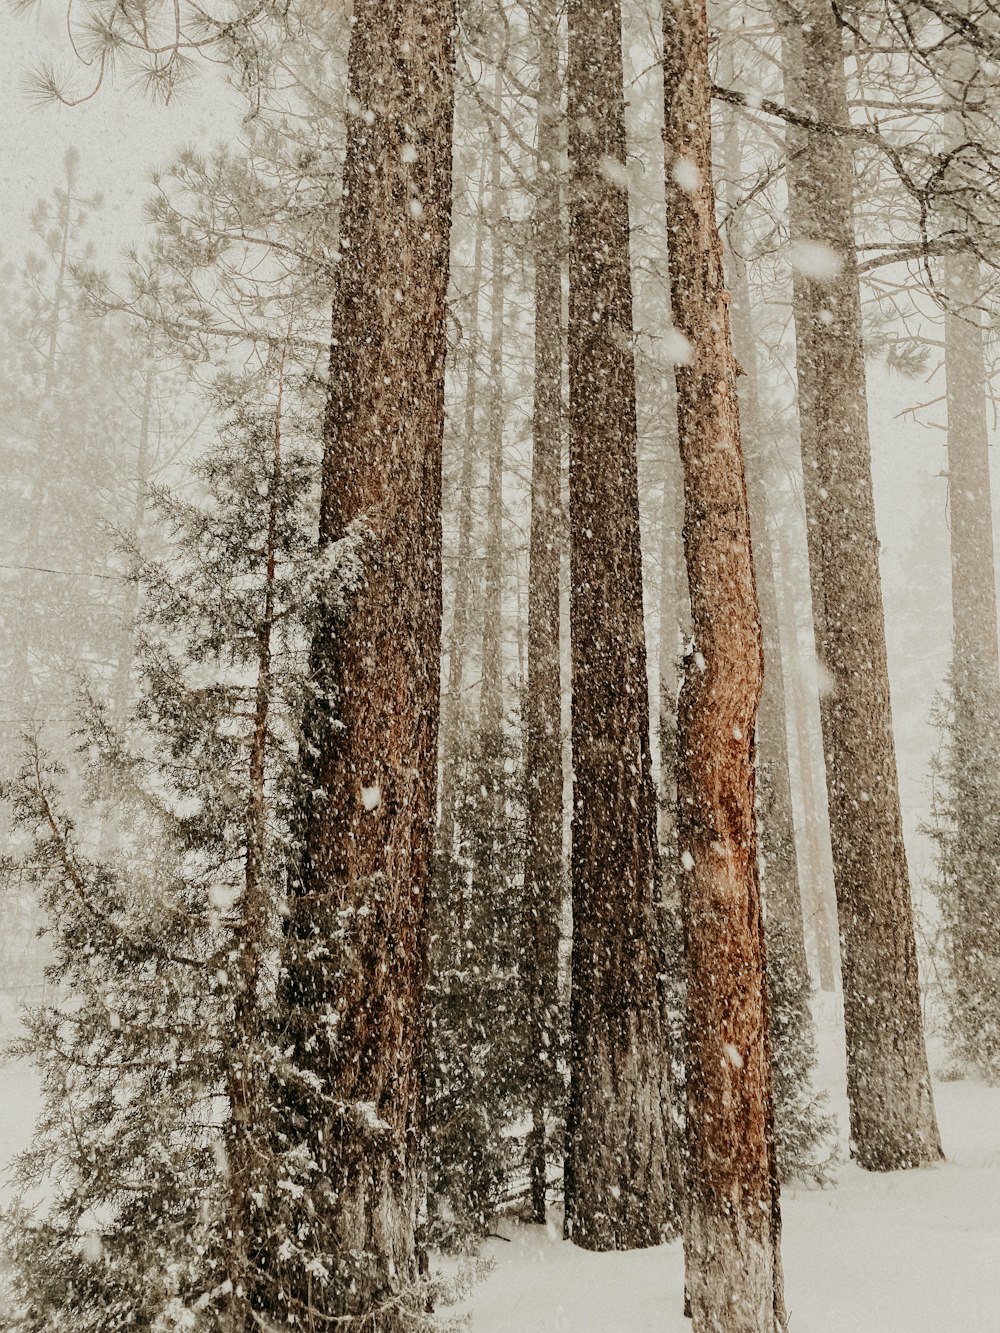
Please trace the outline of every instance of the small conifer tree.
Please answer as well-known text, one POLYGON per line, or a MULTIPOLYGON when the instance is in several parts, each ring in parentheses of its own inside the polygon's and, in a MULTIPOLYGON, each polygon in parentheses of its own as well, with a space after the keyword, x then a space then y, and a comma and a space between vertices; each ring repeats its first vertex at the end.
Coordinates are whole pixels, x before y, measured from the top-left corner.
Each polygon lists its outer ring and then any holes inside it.
POLYGON ((931 819, 926 831, 936 843, 936 872, 931 883, 941 911, 946 951, 945 1000, 948 1039, 954 1059, 965 1069, 976 1070, 990 1082, 1000 1081, 1000 935, 996 907, 1000 893, 1000 698, 996 684, 953 664, 943 693, 934 710, 934 720, 941 734, 941 745, 935 761, 931 819))
MULTIPOLYGON (((531 1117, 532 1059, 528 1029, 527 922, 524 899, 525 809, 522 729, 508 726, 489 733, 471 732, 471 742, 455 760, 458 772, 454 844, 438 850, 431 900, 427 1092, 429 1226, 432 1241, 450 1247, 468 1244, 488 1231, 499 1209, 526 1189, 525 1152, 531 1117)), ((565 1063, 558 1049, 551 1050, 546 1104, 557 1109, 548 1131, 556 1157, 562 1121, 559 1112, 565 1100, 565 1063)))
POLYGON ((287 1071, 276 1004, 284 883, 296 798, 296 752, 310 618, 336 600, 354 576, 350 551, 315 554, 316 433, 309 401, 282 404, 284 369, 275 396, 250 383, 228 382, 217 390, 224 410, 221 434, 196 467, 198 494, 151 494, 166 551, 156 563, 133 553, 142 598, 136 656, 135 709, 124 736, 98 701, 89 705, 78 736, 82 778, 90 799, 112 805, 117 844, 97 856, 67 810, 65 775, 31 742, 11 798, 16 822, 29 844, 20 862, 44 901, 57 999, 29 1010, 20 1051, 40 1067, 45 1102, 32 1145, 17 1163, 22 1199, 7 1216, 19 1333, 103 1333, 113 1328, 221 1330, 243 1333, 260 1310, 290 1326, 303 1326, 296 1313, 282 1309, 274 1262, 294 1261, 303 1240, 281 1230, 291 1215, 285 1203, 309 1191, 312 1166, 283 1154, 271 1118, 271 1092, 287 1071))

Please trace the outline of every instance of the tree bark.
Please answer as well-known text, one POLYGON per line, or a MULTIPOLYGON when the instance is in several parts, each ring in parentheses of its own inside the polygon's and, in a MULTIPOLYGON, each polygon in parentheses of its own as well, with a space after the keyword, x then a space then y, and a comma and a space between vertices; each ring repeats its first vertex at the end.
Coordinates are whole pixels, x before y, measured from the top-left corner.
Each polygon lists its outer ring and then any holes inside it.
POLYGON ((419 1263, 416 1243, 421 1115, 422 998, 426 967, 424 905, 435 810, 441 603, 441 471, 451 190, 454 11, 448 0, 356 0, 349 54, 349 95, 358 112, 349 118, 320 513, 321 543, 355 540, 361 564, 360 583, 341 608, 326 608, 310 651, 314 696, 303 723, 305 818, 299 877, 292 887, 287 935, 287 995, 294 1061, 303 1071, 289 1123, 317 1166, 318 1207, 306 1220, 310 1243, 332 1258, 335 1272, 322 1285, 304 1272, 294 1296, 321 1316, 363 1316, 373 1329, 396 1329, 419 1263))
POLYGON ((546 1117, 557 1046, 559 912, 563 890, 563 782, 561 737, 560 624, 560 565, 563 531, 560 497, 562 456, 562 275, 564 250, 560 194, 559 19, 551 0, 545 0, 535 23, 538 43, 537 174, 534 228, 535 286, 534 377, 528 594, 528 656, 525 698, 526 762, 526 831, 525 898, 528 927, 528 989, 531 1003, 532 1129, 528 1146, 532 1220, 546 1221, 546 1117))
POLYGON ((659 1005, 654 894, 657 875, 656 804, 652 779, 639 535, 628 201, 623 182, 626 156, 620 7, 591 0, 570 0, 567 78, 570 151, 570 312, 569 316, 572 725, 573 774, 571 1069, 566 1161, 566 1234, 585 1248, 602 1250, 656 1244, 676 1233, 678 1206, 667 1031, 659 1005))
POLYGON ((684 541, 694 628, 694 653, 687 658, 678 712, 678 834, 681 857, 687 962, 687 1159, 686 1290, 695 1333, 775 1333, 785 1325, 780 1256, 780 1207, 774 1142, 764 936, 756 846, 754 727, 762 686, 763 662, 739 424, 739 409, 720 241, 714 213, 707 19, 703 0, 680 0, 664 9, 664 72, 671 294, 674 322, 690 343, 690 360, 676 370, 678 421, 685 499, 684 541))
MULTIPOLYGON (((853 233, 853 159, 847 138, 788 129, 788 189, 794 270, 794 306, 802 457, 813 608, 818 654, 826 685, 820 695, 842 957, 852 1151, 859 1164, 874 1171, 913 1167, 941 1156, 924 1041, 908 870, 903 837, 890 700, 871 472, 860 298, 853 233)), ((832 125, 849 123, 841 30, 829 0, 794 0, 776 5, 782 35, 787 103, 794 110, 832 125)))

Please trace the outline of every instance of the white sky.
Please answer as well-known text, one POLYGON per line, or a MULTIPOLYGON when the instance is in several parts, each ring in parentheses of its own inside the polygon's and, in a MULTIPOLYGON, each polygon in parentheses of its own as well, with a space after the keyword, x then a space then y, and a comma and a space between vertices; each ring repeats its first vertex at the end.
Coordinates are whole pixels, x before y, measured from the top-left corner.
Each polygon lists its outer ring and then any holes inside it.
POLYGON ((26 16, 16 15, 4 4, 0 12, 0 250, 14 259, 28 237, 28 217, 35 201, 59 183, 65 149, 74 144, 81 154, 81 178, 89 191, 101 191, 108 206, 102 213, 99 240, 103 260, 110 260, 123 244, 136 238, 141 222, 145 184, 152 170, 165 164, 178 148, 193 140, 211 141, 231 135, 239 124, 239 98, 225 86, 217 68, 206 65, 203 77, 191 82, 178 101, 166 107, 152 104, 125 86, 105 86, 93 100, 75 108, 53 105, 38 108, 24 95, 24 80, 41 57, 72 74, 75 86, 86 89, 88 70, 75 70, 65 31, 65 7, 50 0, 37 0, 36 8, 26 16))

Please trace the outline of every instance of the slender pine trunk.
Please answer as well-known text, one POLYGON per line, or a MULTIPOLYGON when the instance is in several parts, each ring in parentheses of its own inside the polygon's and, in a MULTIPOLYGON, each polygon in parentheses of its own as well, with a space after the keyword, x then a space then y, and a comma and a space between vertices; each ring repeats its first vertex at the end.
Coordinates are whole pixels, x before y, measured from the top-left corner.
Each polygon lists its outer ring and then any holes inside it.
POLYGON ((672 318, 691 346, 690 362, 676 368, 678 422, 685 495, 684 541, 694 628, 694 649, 686 662, 678 713, 678 827, 687 955, 687 1034, 686 1039, 687 1145, 686 1294, 695 1333, 776 1333, 785 1326, 781 1271, 779 1191, 774 1139, 763 917, 757 864, 754 753, 755 718, 762 687, 763 662, 740 434, 738 398, 720 239, 714 213, 707 17, 703 0, 679 0, 664 10, 664 75, 672 318))
POLYGON ((561 210, 559 161, 560 139, 559 30, 556 6, 547 0, 536 19, 538 50, 537 152, 538 168, 534 226, 535 288, 534 397, 532 419, 531 512, 529 557, 527 687, 525 695, 526 766, 526 830, 525 897, 529 936, 527 964, 530 1002, 530 1039, 532 1126, 528 1147, 532 1220, 546 1221, 547 1142, 546 1114, 551 1102, 550 1089, 556 1077, 559 915, 563 890, 563 779, 561 745, 560 619, 560 565, 564 529, 561 509, 562 421, 562 277, 564 246, 561 210))
POLYGON ((492 143, 490 170, 490 215, 491 282, 487 440, 488 456, 482 650, 482 679, 480 697, 480 733, 482 738, 497 736, 503 721, 503 498, 505 397, 504 370, 504 340, 505 290, 502 195, 502 137, 503 84, 499 65, 494 76, 492 143))

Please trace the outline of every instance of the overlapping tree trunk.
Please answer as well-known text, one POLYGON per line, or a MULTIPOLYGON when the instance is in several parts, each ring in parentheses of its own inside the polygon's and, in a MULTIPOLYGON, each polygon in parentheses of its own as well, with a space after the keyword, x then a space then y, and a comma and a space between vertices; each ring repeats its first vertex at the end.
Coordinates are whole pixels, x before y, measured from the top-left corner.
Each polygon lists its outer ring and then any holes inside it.
POLYGON ((907 859, 904 845, 892 722, 871 471, 859 281, 854 257, 852 152, 849 140, 834 131, 849 122, 841 30, 829 0, 779 0, 775 10, 781 24, 786 96, 789 107, 826 127, 824 131, 788 130, 788 178, 801 446, 816 646, 826 684, 820 695, 841 945, 852 1150, 860 1165, 876 1171, 912 1167, 941 1157, 924 1041, 907 859))

